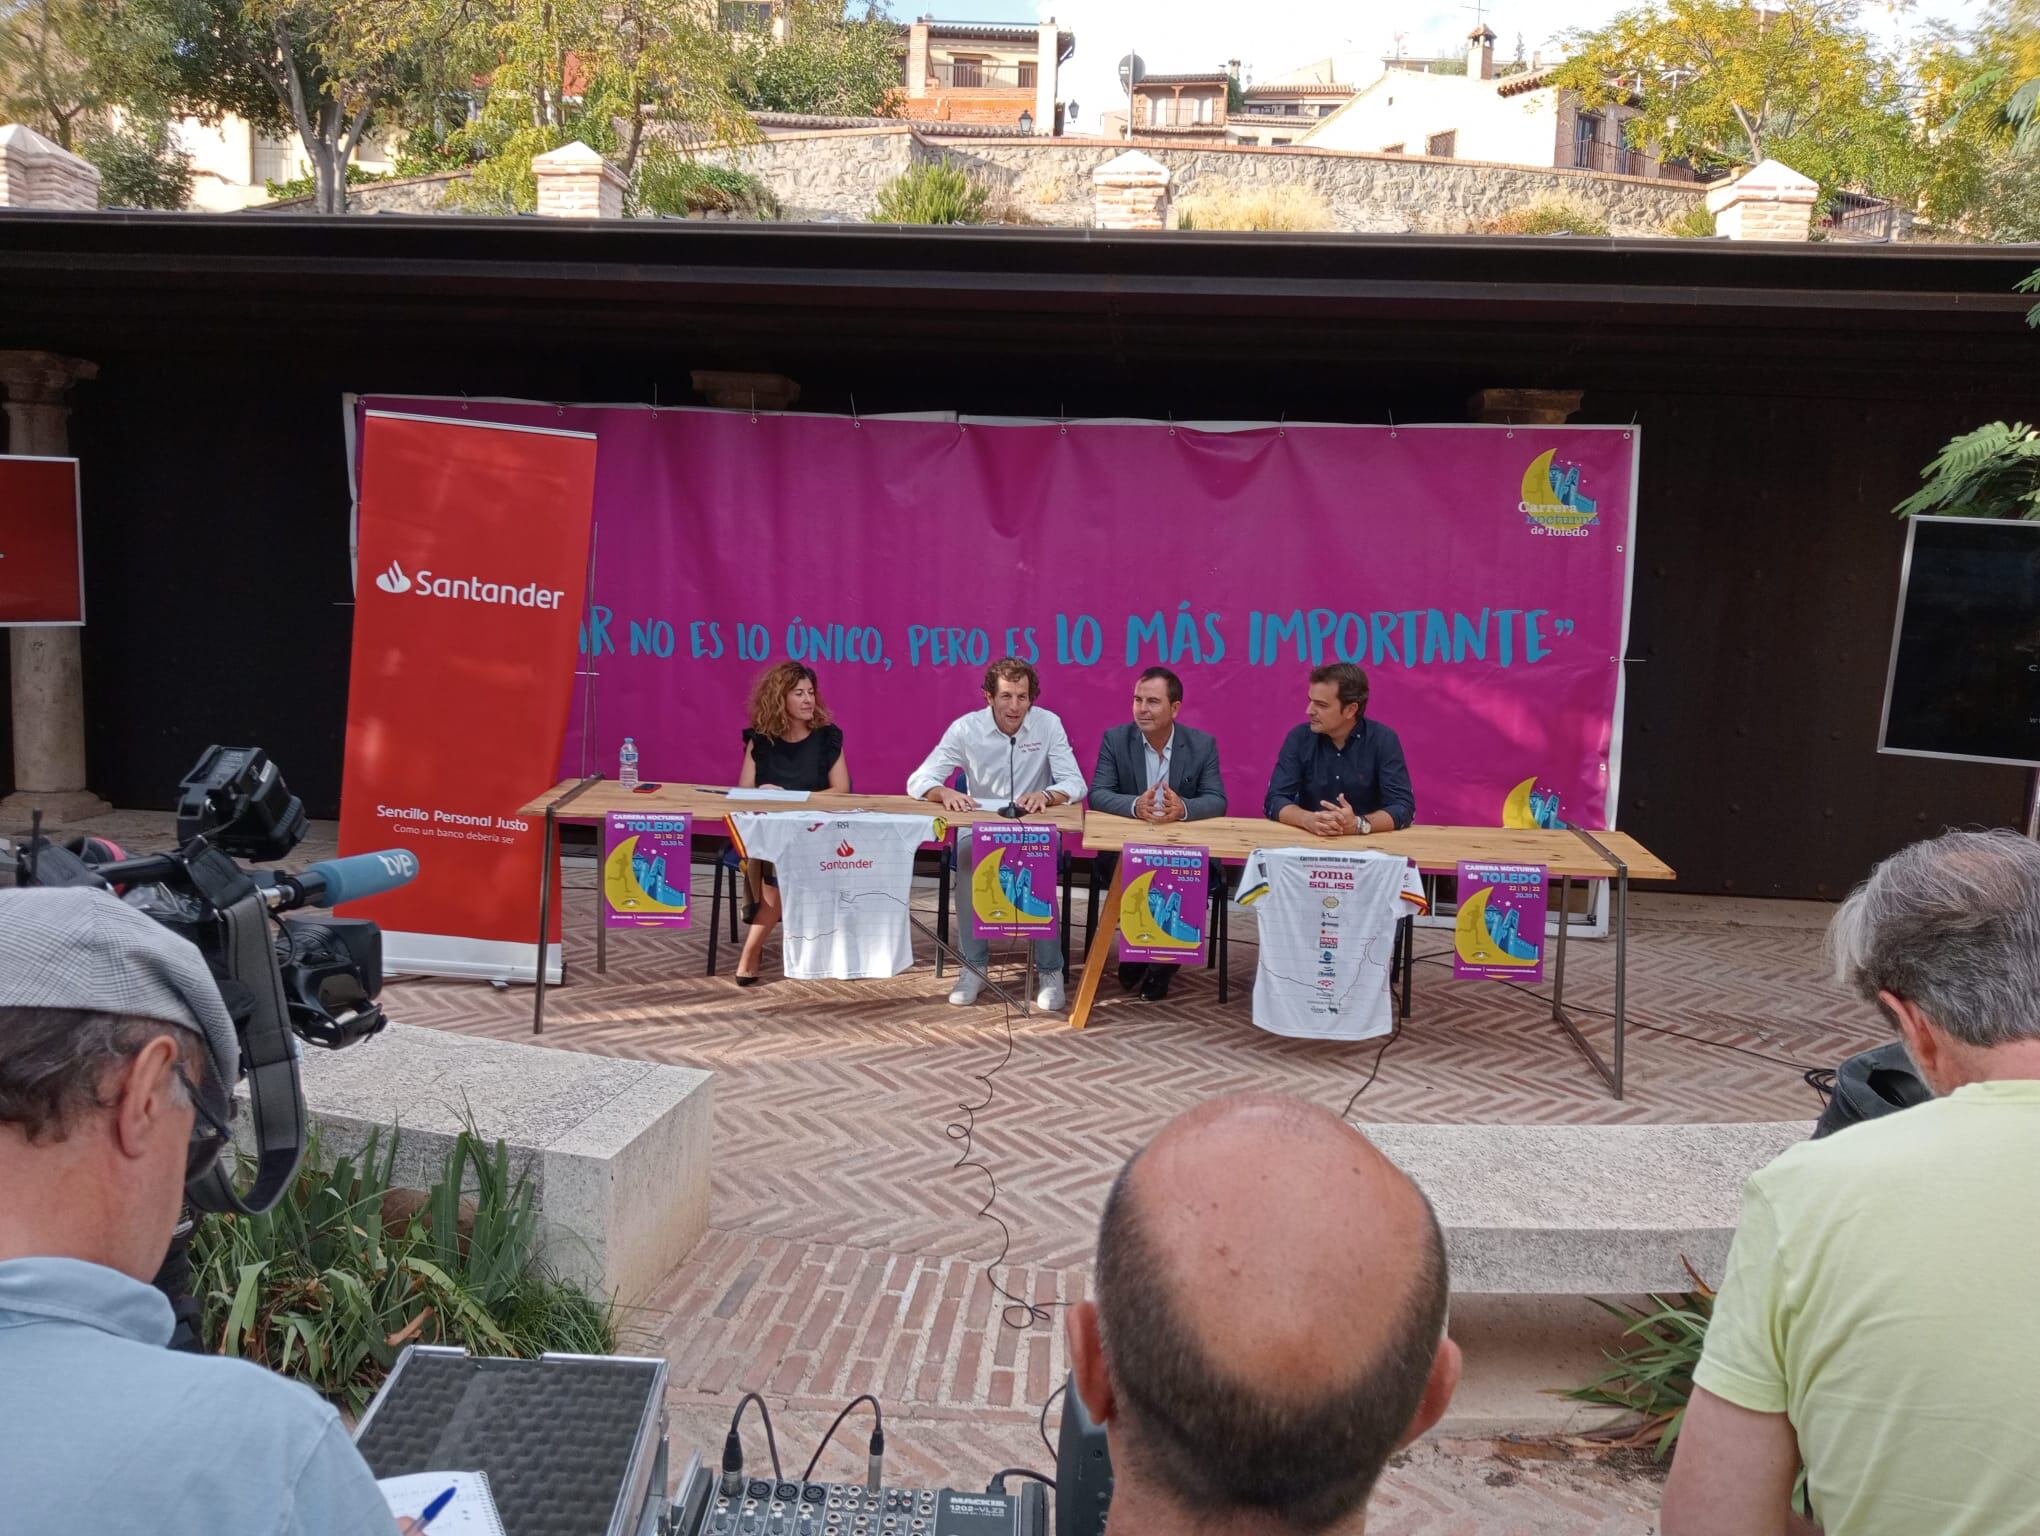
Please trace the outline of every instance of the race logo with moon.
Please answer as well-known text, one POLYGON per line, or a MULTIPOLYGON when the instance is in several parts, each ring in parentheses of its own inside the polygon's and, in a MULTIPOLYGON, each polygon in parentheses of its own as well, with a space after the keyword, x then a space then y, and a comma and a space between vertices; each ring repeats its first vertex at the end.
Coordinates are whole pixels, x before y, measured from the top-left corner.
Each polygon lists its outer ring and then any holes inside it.
POLYGON ((974 938, 1037 937, 1051 929, 1057 918, 1058 835, 1053 827, 979 825, 968 830, 973 860, 969 877, 971 894, 970 919, 974 938))
POLYGON ((1517 783, 1505 797, 1501 817, 1501 826, 1512 829, 1568 829, 1571 824, 1562 817, 1561 792, 1557 786, 1534 776, 1517 783))
POLYGON ((1584 537, 1600 521, 1596 501, 1585 494, 1579 464, 1556 461, 1556 450, 1546 450, 1533 459, 1522 475, 1520 509, 1535 534, 1563 537, 1584 537))
POLYGON ((1545 929, 1548 908, 1547 871, 1545 866, 1462 861, 1458 867, 1458 904, 1454 936, 1454 975, 1464 979, 1496 979, 1529 983, 1542 979, 1545 929))
POLYGON ((688 927, 690 918, 689 890, 691 818, 685 814, 625 815, 612 813, 606 820, 603 870, 604 920, 608 927, 688 927))
POLYGON ((1120 900, 1119 950, 1121 963, 1161 963, 1198 964, 1204 959, 1205 917, 1210 891, 1205 849, 1174 846, 1129 844, 1122 852, 1124 888, 1120 900))

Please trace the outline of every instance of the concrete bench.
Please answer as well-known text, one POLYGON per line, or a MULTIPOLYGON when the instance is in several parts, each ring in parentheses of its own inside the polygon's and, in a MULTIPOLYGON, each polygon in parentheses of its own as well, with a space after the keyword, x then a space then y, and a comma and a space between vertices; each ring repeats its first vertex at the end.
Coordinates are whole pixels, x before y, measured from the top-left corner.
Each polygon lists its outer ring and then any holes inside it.
POLYGON ((1691 1290, 1688 1260, 1710 1285, 1718 1284, 1737 1221, 1745 1178, 1810 1133, 1809 1121, 1681 1126, 1504 1126, 1381 1124, 1361 1127, 1431 1198, 1446 1237, 1455 1294, 1526 1295, 1618 1295, 1691 1290))
POLYGON ((491 1148, 498 1137, 507 1144, 512 1174, 529 1170, 540 1219, 541 1256, 558 1273, 584 1287, 614 1293, 626 1304, 641 1302, 669 1277, 706 1230, 709 1202, 713 1080, 708 1072, 396 1025, 344 1051, 304 1050, 301 1073, 309 1116, 318 1128, 324 1160, 359 1151, 371 1129, 395 1125, 401 1130, 393 1182, 422 1190, 435 1182, 467 1116, 491 1148))

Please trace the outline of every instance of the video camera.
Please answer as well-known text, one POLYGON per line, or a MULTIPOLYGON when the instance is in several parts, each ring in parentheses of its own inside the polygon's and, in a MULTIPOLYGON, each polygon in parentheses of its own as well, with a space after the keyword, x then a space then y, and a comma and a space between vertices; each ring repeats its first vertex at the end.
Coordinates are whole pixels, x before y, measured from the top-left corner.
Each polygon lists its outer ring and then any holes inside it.
POLYGON ((417 876, 417 856, 401 849, 324 861, 294 875, 248 869, 236 860, 271 861, 285 857, 304 839, 306 810, 261 748, 210 747, 180 785, 175 852, 133 859, 100 838, 81 838, 58 846, 35 830, 16 858, 18 886, 106 888, 199 948, 218 982, 240 1042, 239 1072, 248 1082, 258 1166, 247 1190, 234 1189, 229 1158, 220 1160, 185 1190, 190 1204, 201 1211, 259 1213, 276 1203, 294 1176, 306 1143, 306 1118, 298 1067, 298 1039, 333 1050, 353 1044, 383 1029, 381 935, 373 921, 280 916, 301 907, 331 906, 388 892, 417 876))

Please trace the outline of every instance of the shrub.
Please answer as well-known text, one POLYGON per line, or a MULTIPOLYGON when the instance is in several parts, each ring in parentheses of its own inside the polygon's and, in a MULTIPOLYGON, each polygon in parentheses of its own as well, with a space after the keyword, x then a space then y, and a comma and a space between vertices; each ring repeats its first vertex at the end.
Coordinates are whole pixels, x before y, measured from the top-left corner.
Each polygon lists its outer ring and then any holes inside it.
POLYGON ((188 203, 193 185, 192 157, 175 143, 166 125, 128 124, 90 134, 79 143, 79 153, 100 171, 99 203, 107 208, 182 209, 188 203))
POLYGON ((193 1290, 202 1307, 202 1334, 207 1346, 295 1377, 357 1414, 362 1410, 406 1343, 440 1343, 490 1354, 531 1357, 549 1350, 608 1354, 615 1345, 614 1303, 588 1297, 537 1263, 535 1197, 527 1172, 512 1177, 504 1142, 488 1153, 470 1129, 459 1136, 422 1208, 407 1216, 386 1214, 398 1133, 373 1132, 359 1159, 341 1157, 322 1169, 315 1135, 293 1185, 271 1210, 255 1216, 225 1215, 200 1222, 192 1237, 193 1290))
POLYGON ((933 164, 913 167, 882 186, 871 222, 899 224, 976 224, 985 222, 990 188, 952 164, 933 164))
POLYGON ((1506 211, 1488 222, 1482 232, 1505 235, 1552 235, 1607 236, 1610 227, 1605 216, 1584 205, 1562 197, 1547 196, 1506 211))
POLYGON ((1333 229, 1336 224, 1323 198, 1309 188, 1297 186, 1242 186, 1219 178, 1200 177, 1189 192, 1174 204, 1179 229, 1251 231, 1304 231, 1333 229))
POLYGON ((751 219, 769 220, 778 217, 778 203, 768 188, 755 176, 729 168, 692 160, 676 149, 662 144, 649 144, 642 150, 625 209, 630 216, 662 215, 683 216, 713 211, 751 219))
POLYGON ((1712 238, 1716 233, 1715 216, 1703 205, 1697 204, 1681 215, 1668 217, 1660 227, 1660 234, 1673 238, 1712 238))
MULTIPOLYGON (((265 186, 269 197, 275 202, 313 196, 316 191, 316 177, 308 173, 302 176, 281 181, 265 180, 265 186)), ((395 179, 390 173, 368 171, 351 161, 345 168, 345 184, 350 187, 359 186, 395 179)))

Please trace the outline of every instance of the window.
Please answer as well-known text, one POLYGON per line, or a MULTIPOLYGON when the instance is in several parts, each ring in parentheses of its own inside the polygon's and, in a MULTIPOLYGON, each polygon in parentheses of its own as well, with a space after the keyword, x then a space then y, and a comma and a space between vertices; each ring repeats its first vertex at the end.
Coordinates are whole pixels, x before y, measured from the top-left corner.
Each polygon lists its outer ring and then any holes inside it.
POLYGON ((976 59, 956 58, 951 63, 949 85, 954 88, 975 88, 983 84, 982 60, 976 59))
POLYGON ((732 32, 757 32, 770 31, 774 8, 772 0, 721 0, 718 9, 718 20, 721 30, 732 32))
POLYGON ((1302 110, 1301 103, 1290 102, 1285 103, 1282 110, 1284 115, 1293 116, 1300 115, 1302 110))
POLYGON ((1258 147, 1259 141, 1258 136, 1241 135, 1236 142, 1243 146, 1251 146, 1258 147))
POLYGON ((1271 147, 1277 147, 1290 145, 1293 141, 1289 138, 1275 137, 1271 137, 1269 142, 1271 147))
POLYGON ((284 181, 290 178, 289 162, 291 145, 289 141, 253 136, 251 140, 251 185, 260 186, 269 181, 284 181))
POLYGON ((1427 155, 1440 158, 1453 158, 1456 150, 1456 131, 1447 131, 1428 136, 1426 151, 1427 155))
POLYGON ((1396 143, 1384 147, 1381 153, 1392 155, 1401 155, 1406 153, 1406 146, 1402 143, 1396 143))
POLYGON ((1318 117, 1327 117, 1337 110, 1336 104, 1318 104, 1316 110, 1318 117))
POLYGON ((1034 88, 1037 84, 1037 61, 1027 60, 1017 64, 1017 85, 1022 88, 1034 88))

